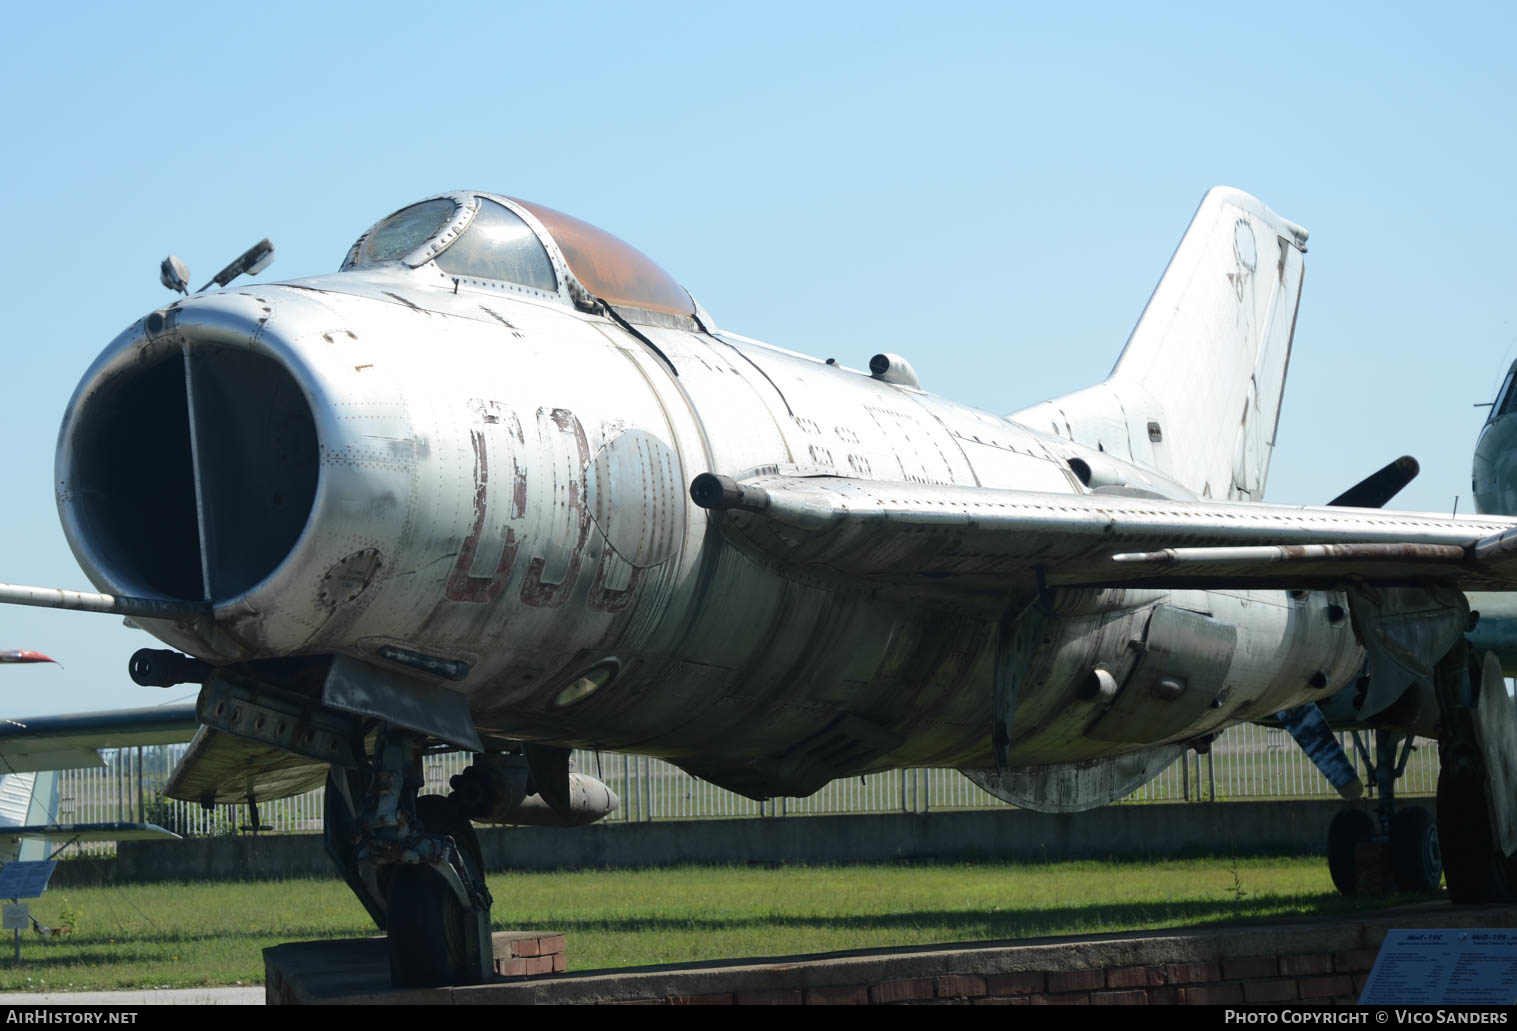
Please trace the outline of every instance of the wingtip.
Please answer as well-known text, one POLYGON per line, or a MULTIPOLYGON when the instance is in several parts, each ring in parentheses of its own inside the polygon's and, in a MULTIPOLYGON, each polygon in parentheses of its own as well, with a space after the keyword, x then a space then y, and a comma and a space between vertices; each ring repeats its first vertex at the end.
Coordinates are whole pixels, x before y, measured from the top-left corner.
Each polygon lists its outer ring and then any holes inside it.
POLYGON ((56 660, 40 652, 28 650, 6 650, 0 652, 0 663, 15 664, 40 663, 49 663, 62 666, 56 660))

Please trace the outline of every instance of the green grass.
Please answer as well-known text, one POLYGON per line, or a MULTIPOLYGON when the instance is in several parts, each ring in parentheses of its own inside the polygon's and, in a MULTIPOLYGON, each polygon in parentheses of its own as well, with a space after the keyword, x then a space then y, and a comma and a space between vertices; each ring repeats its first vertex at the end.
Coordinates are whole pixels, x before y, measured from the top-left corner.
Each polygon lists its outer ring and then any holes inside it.
MULTIPOLYGON (((991 863, 779 868, 713 867, 490 876, 495 927, 564 930, 571 970, 903 945, 1166 927, 1375 908, 1387 900, 1353 903, 1334 894, 1322 857, 1032 864, 991 863)), ((348 888, 333 879, 274 882, 55 889, 32 903, 33 914, 45 925, 59 924, 67 908, 78 912, 74 934, 50 939, 24 934, 20 966, 11 962, 9 942, 0 947, 0 990, 54 990, 262 983, 261 948, 287 941, 377 934, 348 888)))

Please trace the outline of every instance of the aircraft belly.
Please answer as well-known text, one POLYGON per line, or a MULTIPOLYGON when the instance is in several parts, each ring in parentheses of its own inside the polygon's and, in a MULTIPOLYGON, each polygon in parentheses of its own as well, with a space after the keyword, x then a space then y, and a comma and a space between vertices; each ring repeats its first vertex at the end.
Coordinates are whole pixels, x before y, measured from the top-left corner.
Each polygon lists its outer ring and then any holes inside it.
MULTIPOLYGON (((988 689, 991 633, 987 623, 862 597, 842 597, 822 588, 787 580, 721 543, 705 591, 723 603, 700 607, 678 653, 625 655, 629 668, 616 689, 575 709, 573 742, 659 755, 679 761, 696 757, 736 767, 775 758, 845 716, 863 722, 889 746, 868 756, 869 765, 905 765, 930 760, 952 761, 979 748, 988 689), (720 755, 711 756, 709 743, 721 741, 720 755)), ((534 734, 569 741, 568 720, 561 724, 549 714, 527 716, 515 708, 496 712, 502 733, 525 726, 534 734)), ((475 721, 489 731, 490 714, 479 714, 475 721)))
MULTIPOLYGON (((989 724, 995 634, 985 621, 859 599, 851 601, 798 585, 772 585, 767 597, 748 590, 741 625, 755 626, 753 634, 733 635, 730 624, 714 616, 689 636, 696 648, 665 666, 662 678, 637 690, 636 706, 606 712, 600 745, 662 755, 697 769, 719 758, 723 768, 772 758, 848 714, 901 741, 833 774, 837 776, 907 765, 991 766, 989 724), (723 742, 720 757, 704 754, 706 740, 723 742)), ((1162 698, 1143 698, 1134 711, 1149 718, 1108 720, 1105 734, 1091 734, 1109 707, 1076 698, 1077 682, 1096 660, 1118 666, 1130 640, 1141 640, 1154 606, 1061 618, 1052 628, 1050 642, 1029 672, 1030 687, 1015 711, 1011 765, 1019 766, 1116 756, 1164 742, 1192 740, 1247 718, 1259 718, 1311 697, 1328 695, 1357 671, 1359 658, 1351 633, 1301 645, 1295 622, 1310 616, 1280 600, 1194 593, 1190 596, 1159 595, 1168 608, 1228 627, 1228 662, 1183 667, 1195 677, 1191 701, 1208 692, 1179 722, 1152 714, 1166 707, 1162 698), (1308 678, 1320 668, 1331 674, 1327 688, 1314 688, 1308 678), (1211 617, 1195 610, 1209 604, 1211 617)), ((585 727, 592 713, 582 712, 576 726, 585 727)))
MULTIPOLYGON (((1043 618, 1035 631, 1040 640, 1027 660, 1014 697, 1006 702, 1012 709, 1007 720, 1010 739, 1009 765, 1018 766, 1120 754, 1123 744, 1086 736, 1085 729, 1098 717, 1109 700, 1079 698, 1079 687, 1097 665, 1108 670, 1121 681, 1127 678, 1138 655, 1131 642, 1140 641, 1158 592, 1105 592, 1086 602, 1094 611, 1054 612, 1043 618)), ((1038 618, 1039 612, 1024 613, 1022 618, 1038 618)), ((976 766, 994 765, 988 760, 972 764, 976 766)))
POLYGON ((1048 642, 1035 656, 1011 721, 1010 766, 1031 765, 1104 757, 1163 742, 1179 742, 1205 737, 1240 721, 1264 718, 1307 701, 1328 697, 1358 673, 1364 658, 1342 609, 1342 596, 1321 592, 1098 592, 1094 606, 1106 595, 1110 609, 1065 614, 1045 632, 1048 642), (1109 673, 1111 686, 1100 692, 1089 678, 1097 667, 1109 673))
MULTIPOLYGON (((555 740, 660 755, 710 779, 761 795, 810 780, 768 783, 764 776, 796 775, 796 744, 832 736, 857 744, 835 767, 802 771, 815 780, 915 764, 991 768, 990 712, 997 637, 989 621, 863 597, 852 598, 787 580, 724 545, 709 588, 731 604, 701 610, 680 654, 636 660, 644 674, 575 714, 573 735, 545 720, 531 729, 555 740)), ((1357 672, 1363 657, 1345 621, 1328 618, 1334 595, 1291 596, 1277 592, 1133 592, 1102 592, 1112 609, 1057 614, 1027 671, 1027 688, 1014 710, 1010 766, 1018 767, 1120 756, 1167 742, 1186 742, 1336 691, 1357 672), (1135 640, 1161 659, 1146 679, 1133 678, 1125 714, 1108 699, 1079 699, 1078 686, 1094 664, 1105 664, 1126 679, 1140 670, 1135 640), (1158 678, 1188 676, 1186 708, 1152 693, 1158 678), (1175 613, 1164 652, 1182 661, 1165 664, 1152 622, 1158 608, 1175 613), (1186 620, 1221 628, 1206 640, 1186 620), (1321 671, 1325 687, 1311 680, 1321 671)))

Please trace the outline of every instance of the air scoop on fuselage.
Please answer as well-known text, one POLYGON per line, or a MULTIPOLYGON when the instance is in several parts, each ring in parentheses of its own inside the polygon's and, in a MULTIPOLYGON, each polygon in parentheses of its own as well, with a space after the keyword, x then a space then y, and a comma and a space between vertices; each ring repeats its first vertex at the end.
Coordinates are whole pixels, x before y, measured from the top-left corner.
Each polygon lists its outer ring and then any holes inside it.
MULTIPOLYGON (((222 623, 230 612, 285 606, 277 593, 324 551, 336 545, 325 532, 334 503, 346 508, 375 489, 366 477, 332 477, 325 459, 375 428, 366 413, 382 407, 386 423, 404 422, 404 405, 373 376, 359 389, 341 379, 339 362, 320 354, 321 327, 335 325, 334 313, 306 290, 269 285, 194 297, 153 313, 123 332, 96 361, 77 388, 60 431, 56 463, 57 501, 66 536, 84 570, 98 588, 108 593, 211 604, 222 623)), ((212 660, 246 659, 291 646, 292 640, 207 643, 161 621, 152 627, 157 636, 212 660)), ((349 526, 343 533, 372 531, 375 527, 349 526)))

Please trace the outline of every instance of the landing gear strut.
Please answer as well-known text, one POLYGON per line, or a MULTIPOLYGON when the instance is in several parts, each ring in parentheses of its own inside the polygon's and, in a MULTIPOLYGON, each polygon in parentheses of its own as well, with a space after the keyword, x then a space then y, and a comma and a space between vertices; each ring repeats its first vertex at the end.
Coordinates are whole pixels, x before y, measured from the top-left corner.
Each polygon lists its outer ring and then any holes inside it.
POLYGON ((1517 863, 1511 858, 1517 850, 1517 801, 1514 791, 1517 753, 1517 720, 1508 697, 1499 662, 1489 653, 1480 664, 1471 660, 1469 646, 1463 640, 1437 667, 1435 678, 1441 727, 1440 742, 1441 765, 1437 794, 1439 839, 1446 866, 1446 878, 1450 900, 1459 905, 1511 900, 1517 887, 1517 863))
POLYGON ((389 728, 379 734, 371 768, 360 771, 334 769, 329 777, 326 810, 326 847, 345 879, 389 940, 392 984, 399 988, 481 983, 490 976, 492 963, 489 916, 492 900, 485 884, 480 846, 470 823, 452 797, 416 795, 423 782, 421 768, 422 738, 412 732, 389 728))
POLYGON ((1375 732, 1375 754, 1372 759, 1359 731, 1354 733, 1355 747, 1376 784, 1379 801, 1373 815, 1364 809, 1346 809, 1335 815, 1329 830, 1329 867, 1334 884, 1342 894, 1353 895, 1373 886, 1364 882, 1365 869, 1360 854, 1362 845, 1372 844, 1380 846, 1363 859, 1380 864, 1388 849, 1390 879, 1399 892, 1432 893, 1438 891, 1443 872, 1442 856, 1433 815, 1418 806, 1397 806, 1395 783, 1404 772, 1413 748, 1411 737, 1384 728, 1375 732))
POLYGON ((479 842, 469 821, 458 816, 448 798, 432 795, 416 798, 416 814, 423 836, 455 843, 454 860, 462 866, 449 878, 427 863, 403 863, 395 865, 388 880, 388 935, 393 986, 428 986, 478 983, 489 976, 492 961, 489 928, 489 895, 485 888, 479 842), (472 896, 459 897, 457 882, 469 883, 485 895, 481 909, 472 896))

